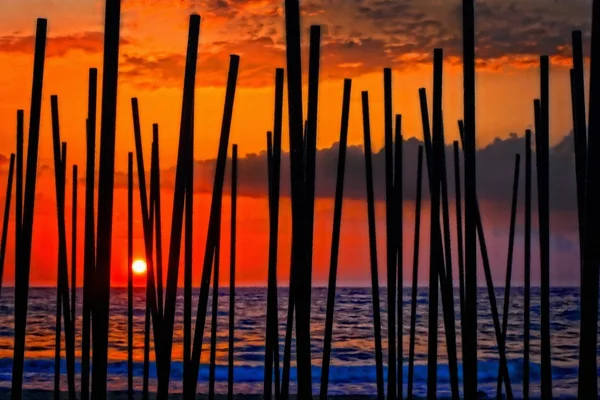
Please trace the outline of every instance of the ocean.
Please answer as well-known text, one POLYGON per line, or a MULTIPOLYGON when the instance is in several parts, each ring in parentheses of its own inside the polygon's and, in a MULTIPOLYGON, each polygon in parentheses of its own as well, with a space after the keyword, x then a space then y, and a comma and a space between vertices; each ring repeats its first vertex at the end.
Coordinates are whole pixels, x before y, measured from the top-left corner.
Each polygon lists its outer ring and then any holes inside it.
MULTIPOLYGON (((338 288, 335 308, 329 394, 376 394, 376 385, 371 290, 367 288, 338 288)), ((266 288, 238 288, 236 292, 234 392, 239 393, 262 393, 264 361, 266 298, 266 288)), ((579 290, 575 288, 552 288, 551 294, 552 375, 554 396, 576 397, 579 343, 579 290)), ((29 300, 24 388, 53 390, 54 373, 55 314, 56 288, 31 288, 29 300)), ((124 390, 127 386, 127 290, 119 288, 111 291, 109 339, 109 390, 124 390)), ((478 372, 480 389, 495 397, 499 358, 486 288, 480 288, 478 299, 478 372)), ((513 288, 511 292, 506 349, 512 386, 515 396, 520 397, 522 388, 523 352, 523 288, 513 288)), ((14 289, 4 288, 0 301, 0 387, 10 387, 12 360, 14 318, 13 313, 14 289)), ((420 288, 418 292, 416 329, 414 394, 426 395, 428 327, 427 288, 420 288)), ((327 288, 312 288, 311 356, 314 393, 318 393, 322 355, 327 288)), ((219 291, 216 393, 226 393, 228 341, 228 288, 219 291)), ((134 291, 134 384, 137 391, 142 388, 145 289, 137 287, 134 291)), ((539 395, 540 371, 540 325, 539 288, 532 288, 531 311, 531 394, 539 395)), ((182 385, 182 350, 183 290, 179 289, 175 325, 171 387, 173 392, 180 392, 182 385)), ((444 328, 440 305, 438 344, 438 396, 450 395, 444 328)), ((198 392, 207 392, 211 314, 209 298, 198 388, 198 392)), ((403 332, 405 394, 408 365, 410 314, 410 288, 403 290, 403 332)), ((281 360, 283 356, 287 300, 287 289, 279 289, 279 336, 281 360)), ((387 359, 387 331, 386 290, 382 287, 380 294, 384 367, 387 359)), ((80 372, 80 341, 82 293, 77 291, 77 374, 80 372)), ((458 289, 455 289, 457 342, 459 361, 459 376, 462 380, 460 329, 460 311, 458 301, 458 289)), ((293 347, 291 378, 291 391, 295 390, 295 351, 293 347)), ((497 288, 496 293, 500 315, 502 319, 503 288, 497 288)), ((156 371, 153 362, 150 368, 150 386, 156 388, 156 371)), ((66 390, 66 371, 63 340, 62 388, 66 390)), ((195 288, 192 315, 195 320, 198 292, 195 288)), ((150 354, 153 361, 153 347, 150 354)))

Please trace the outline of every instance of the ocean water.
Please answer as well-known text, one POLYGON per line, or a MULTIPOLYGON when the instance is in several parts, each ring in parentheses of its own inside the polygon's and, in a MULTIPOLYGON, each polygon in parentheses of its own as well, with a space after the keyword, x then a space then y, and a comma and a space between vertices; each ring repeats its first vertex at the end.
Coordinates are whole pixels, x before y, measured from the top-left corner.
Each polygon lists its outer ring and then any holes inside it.
MULTIPOLYGON (((376 394, 371 290, 367 288, 337 288, 330 377, 330 394, 376 394)), ((266 288, 238 288, 236 297, 235 334, 235 393, 261 393, 263 380, 266 308, 266 288)), ((579 293, 577 288, 553 288, 551 294, 551 325, 553 390, 557 397, 576 396, 579 332, 579 293)), ((55 308, 56 288, 34 288, 30 291, 24 384, 26 388, 52 389, 54 376, 55 308)), ((124 390, 127 385, 127 289, 112 289, 111 296, 109 339, 109 390, 124 390)), ((487 292, 480 287, 478 309, 478 372, 480 389, 495 396, 499 360, 487 292)), ((523 288, 513 288, 511 292, 507 339, 507 354, 513 390, 517 397, 522 389, 523 351, 523 288)), ((0 299, 0 387, 9 387, 12 367, 14 290, 5 288, 0 299)), ((426 394, 428 334, 427 289, 422 287, 418 293, 417 304, 415 374, 414 393, 422 395, 426 394)), ((319 388, 327 288, 314 288, 312 292, 311 343, 312 370, 315 394, 319 388)), ((228 338, 228 288, 219 292, 216 392, 226 393, 228 338)), ((134 293, 134 383, 137 390, 141 390, 143 367, 144 308, 145 289, 137 288, 134 293)), ((540 370, 540 324, 539 289, 532 289, 531 310, 531 349, 530 363, 532 395, 539 394, 540 370)), ((182 348, 183 290, 178 292, 171 385, 173 391, 181 391, 182 377, 182 348)), ((440 307, 438 346, 438 392, 440 396, 450 394, 443 321, 440 307)), ((204 338, 198 392, 205 392, 207 388, 211 317, 209 308, 204 338)), ((404 385, 407 379, 410 315, 410 289, 405 288, 403 295, 404 385)), ((280 351, 283 355, 287 299, 287 290, 281 288, 279 295, 280 351)), ((387 340, 386 290, 382 289, 380 295, 384 357, 386 364, 387 340)), ((459 358, 459 375, 463 378, 460 366, 461 351, 458 294, 456 290, 457 343, 459 358)), ((77 293, 77 333, 81 328, 82 292, 77 293)), ((150 369, 151 387, 156 386, 156 371, 153 363, 150 369)), ((496 296, 502 315, 503 289, 496 290, 496 296)), ((80 370, 79 360, 81 345, 79 334, 77 340, 77 374, 80 370)), ((63 338, 62 388, 66 388, 63 338)), ((291 377, 295 382, 296 374, 293 359, 291 377)), ((198 289, 193 292, 197 303, 198 289)))

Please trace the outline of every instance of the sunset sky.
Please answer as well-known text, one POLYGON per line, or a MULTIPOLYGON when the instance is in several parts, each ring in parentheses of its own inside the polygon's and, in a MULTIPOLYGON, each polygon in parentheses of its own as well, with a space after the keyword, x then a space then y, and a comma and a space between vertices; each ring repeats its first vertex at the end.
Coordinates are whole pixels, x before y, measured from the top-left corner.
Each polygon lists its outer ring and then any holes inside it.
MULTIPOLYGON (((199 285, 213 176, 212 163, 217 151, 229 54, 241 56, 230 143, 238 143, 241 169, 238 227, 238 285, 265 285, 268 236, 266 189, 265 132, 273 128, 274 68, 285 67, 285 48, 283 2, 270 0, 123 0, 117 120, 115 213, 112 277, 113 286, 126 283, 126 153, 134 149, 130 97, 139 97, 146 166, 149 162, 152 123, 159 123, 163 188, 164 244, 168 246, 174 169, 178 140, 188 19, 191 12, 202 15, 196 95, 195 141, 196 175, 194 285, 199 285)), ((424 87, 431 93, 433 48, 444 48, 444 100, 445 134, 448 145, 459 137, 455 122, 462 117, 461 21, 459 0, 301 0, 303 42, 307 42, 309 24, 322 25, 321 72, 317 145, 319 149, 315 235, 315 284, 324 284, 327 278, 333 213, 333 188, 339 131, 343 78, 353 78, 346 191, 343 215, 339 283, 368 285, 369 261, 363 161, 360 90, 370 91, 373 151, 380 152, 383 142, 383 67, 393 67, 394 112, 403 114, 403 138, 422 138, 417 88, 424 87)), ((569 81, 571 30, 583 30, 584 54, 588 55, 591 18, 591 0, 483 0, 477 2, 477 145, 480 150, 479 180, 485 226, 496 282, 502 282, 506 261, 510 191, 515 152, 523 152, 523 131, 533 125, 532 99, 539 96, 538 55, 550 55, 550 143, 553 147, 551 262, 552 284, 577 284, 578 243, 573 190, 574 171, 569 152, 572 126, 569 81)), ((85 176, 85 125, 88 68, 102 66, 104 0, 5 0, 0 3, 0 149, 2 205, 8 158, 15 148, 16 109, 24 109, 27 133, 36 17, 48 18, 48 37, 45 70, 31 280, 34 285, 56 284, 57 232, 49 95, 58 94, 62 139, 68 141, 68 164, 80 165, 80 177, 85 176)), ((414 180, 416 144, 405 146, 406 201, 404 211, 404 280, 410 281, 414 218, 414 180)), ((281 205, 279 280, 286 283, 289 274, 290 220, 289 198, 283 196, 281 205)), ((377 205, 380 281, 385 282, 385 236, 383 203, 377 205)), ((228 283, 229 199, 226 195, 223 211, 223 282, 228 283)), ((522 283, 522 208, 518 219, 514 283, 522 283)), ((428 261, 428 214, 424 212, 420 282, 426 282, 428 261)), ((135 256, 142 257, 141 218, 136 190, 135 256)), ((83 183, 79 184, 79 252, 83 254, 83 183)), ((11 285, 14 279, 14 252, 8 251, 4 282, 11 285)), ((287 150, 287 105, 284 109, 283 150, 287 150)), ((285 166, 282 174, 284 196, 289 173, 285 166)), ((533 280, 538 283, 539 268, 534 264, 533 280)), ((304 47, 303 64, 307 64, 308 54, 304 47)), ((8 244, 14 248, 13 229, 8 244)), ((533 248, 534 263, 540 250, 533 248)))

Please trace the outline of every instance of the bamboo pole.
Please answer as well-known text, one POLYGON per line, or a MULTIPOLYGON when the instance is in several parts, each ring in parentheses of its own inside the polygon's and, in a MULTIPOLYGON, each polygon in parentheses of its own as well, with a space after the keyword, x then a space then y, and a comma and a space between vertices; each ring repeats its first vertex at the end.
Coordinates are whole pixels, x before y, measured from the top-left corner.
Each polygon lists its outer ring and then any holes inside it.
POLYGON ((384 400, 384 385, 381 336, 381 324, 378 267, 376 240, 376 228, 374 200, 373 175, 369 107, 368 92, 364 91, 361 93, 363 122, 364 144, 366 175, 367 207, 368 216, 369 242, 371 282, 373 314, 375 356, 376 362, 376 372, 378 400, 384 400))
POLYGON ((551 353, 550 322, 550 257, 549 242, 550 238, 549 215, 549 60, 548 56, 540 56, 540 125, 536 132, 536 159, 538 163, 538 211, 540 235, 541 299, 540 298, 541 316, 541 394, 543 398, 552 399, 552 391, 551 353))
MULTIPOLYGON (((457 229, 457 246, 458 260, 459 282, 460 317, 461 329, 461 344, 463 351, 463 359, 464 357, 464 327, 465 323, 464 319, 465 315, 465 301, 464 262, 464 252, 463 231, 461 185, 460 161, 459 150, 459 145, 458 141, 453 141, 454 159, 454 168, 455 190, 456 225, 457 229)), ((459 121, 459 125, 462 125, 462 121, 459 121)))
POLYGON ((422 187, 422 172, 423 146, 419 146, 418 151, 418 157, 416 197, 415 206, 416 207, 415 216, 414 246, 413 249, 413 271, 411 297, 410 335, 409 344, 408 384, 407 391, 407 400, 413 400, 414 370, 415 345, 416 325, 416 314, 418 283, 419 246, 420 238, 421 205, 422 187))
MULTIPOLYGON (((265 380, 264 395, 265 399, 271 399, 272 367, 274 362, 275 380, 275 399, 280 400, 279 368, 278 299, 277 265, 279 217, 280 176, 282 123, 284 80, 284 70, 278 67, 275 74, 274 128, 274 140, 268 173, 269 189, 269 259, 267 312, 268 346, 265 357, 265 380)), ((289 367, 288 369, 288 383, 289 381, 289 367)))
POLYGON ((133 153, 129 151, 128 156, 128 239, 128 261, 127 265, 128 287, 128 361, 128 399, 133 400, 133 274, 132 270, 133 258, 133 153))
POLYGON ((525 231, 524 244, 524 301, 523 305, 524 313, 524 329, 523 336, 524 340, 523 351, 523 400, 529 400, 529 387, 530 367, 529 363, 530 351, 530 290, 531 250, 531 168, 532 161, 531 138, 531 131, 528 129, 525 134, 526 143, 525 154, 525 217, 524 227, 525 231))
POLYGON ((151 157, 152 157, 151 167, 151 192, 154 188, 154 192, 150 200, 151 204, 150 211, 155 229, 156 257, 156 277, 157 299, 157 310, 159 318, 162 319, 163 313, 163 270, 162 233, 161 189, 160 182, 160 178, 159 139, 159 129, 158 124, 153 123, 153 145, 151 157))
POLYGON ((396 222, 394 211, 395 203, 393 181, 393 142, 392 137, 393 133, 392 129, 392 76, 390 68, 384 68, 384 140, 385 162, 385 179, 386 229, 387 281, 388 327, 388 379, 387 396, 388 400, 394 400, 396 397, 396 335, 395 330, 396 312, 395 308, 396 298, 396 240, 394 223, 396 222))
POLYGON ((213 285, 212 292, 211 332, 210 337, 209 383, 209 391, 208 396, 209 400, 215 400, 216 365, 216 357, 217 339, 218 331, 217 327, 218 323, 218 312, 219 284, 221 235, 221 212, 220 210, 217 220, 217 238, 214 253, 213 285))
MULTIPOLYGON (((184 254, 184 309, 183 332, 183 370, 184 376, 186 375, 191 353, 191 325, 192 303, 192 278, 193 256, 193 219, 194 197, 194 170, 195 166, 194 157, 194 137, 195 133, 194 124, 194 114, 192 111, 190 126, 188 171, 187 176, 188 180, 186 184, 184 206, 185 217, 184 225, 185 231, 184 254)), ((194 110, 194 101, 192 98, 192 110, 194 110)))
POLYGON ((10 216, 10 212, 12 193, 15 159, 15 154, 11 153, 9 164, 8 178, 6 194, 5 201, 3 221, 2 226, 2 234, 0 248, 0 298, 2 288, 4 267, 6 251, 6 246, 8 231, 8 225, 10 216))
POLYGON ((59 247, 58 267, 59 283, 58 287, 60 291, 63 319, 64 323, 68 389, 70 400, 75 400, 75 384, 74 380, 75 368, 75 359, 73 325, 70 313, 69 285, 66 235, 65 212, 65 192, 67 148, 65 143, 62 144, 62 157, 60 146, 60 128, 58 108, 58 96, 52 95, 51 100, 52 127, 54 158, 56 195, 59 247))
MULTIPOLYGON (((512 265, 516 216, 519 180, 520 164, 520 156, 518 153, 515 158, 515 164, 513 184, 513 190, 511 208, 511 215, 509 233, 509 243, 507 259, 506 281, 504 291, 504 300, 502 326, 502 336, 506 347, 507 330, 510 301, 511 280, 512 274, 512 265)), ((501 364, 497 381, 497 398, 501 398, 502 392, 502 376, 500 372, 503 367, 501 364)))
POLYGON ((395 214, 396 244, 397 282, 398 293, 397 296, 397 319, 398 323, 397 336, 397 360, 398 364, 397 371, 397 387, 398 398, 402 400, 403 394, 403 297, 403 201, 403 159, 402 150, 403 146, 402 125, 402 116, 398 113, 396 116, 394 144, 395 144, 394 159, 394 203, 398 209, 395 214))
POLYGON ((327 400, 328 396, 329 372, 331 353, 331 344, 333 336, 333 325, 337 278, 337 271, 339 259, 339 247, 342 218, 343 197, 348 129, 351 89, 352 81, 349 79, 345 79, 344 84, 340 136, 337 171, 336 190, 334 204, 334 216, 333 225, 328 289, 324 340, 323 345, 323 353, 321 373, 320 400, 327 400))
MULTIPOLYGON (((62 301, 61 299, 62 287, 60 259, 60 249, 57 255, 57 284, 56 299, 55 322, 55 352, 54 375, 54 399, 59 400, 61 396, 60 388, 61 368, 60 370, 61 360, 61 347, 62 325, 61 318, 62 320, 62 301)), ((66 171, 66 158, 67 152, 66 143, 63 143, 61 154, 61 173, 64 180, 64 175, 66 171)))
POLYGON ((588 122, 588 153, 586 161, 585 220, 584 250, 583 265, 581 276, 581 309, 580 332, 578 398, 598 398, 597 359, 596 355, 598 339, 597 334, 598 298, 598 262, 600 255, 598 244, 600 237, 600 215, 597 205, 600 200, 600 178, 598 174, 600 167, 600 145, 597 134, 600 111, 600 78, 596 67, 600 61, 600 1, 593 1, 592 11, 590 76, 588 122))
POLYGON ((230 238, 230 274, 229 327, 228 365, 228 400, 233 400, 234 366, 234 340, 235 318, 235 298, 236 294, 235 290, 236 250, 236 233, 237 211, 237 168, 238 148, 236 143, 232 148, 232 164, 231 187, 231 215, 230 238))
POLYGON ((463 354, 463 366, 464 398, 469 399, 477 399, 477 394, 477 309, 477 241, 475 208, 476 198, 476 155, 475 70, 475 29, 474 0, 462 0, 463 69, 463 86, 464 90, 463 103, 465 131, 464 163, 465 205, 465 306, 463 354))
MULTIPOLYGON (((169 252, 163 324, 161 338, 164 343, 164 364, 160 372, 162 378, 159 383, 158 399, 167 399, 170 374, 171 358, 177 290, 182 230, 186 185, 189 181, 188 175, 190 163, 189 159, 191 155, 190 146, 191 142, 190 137, 192 133, 191 125, 194 120, 194 95, 197 63, 200 20, 200 16, 193 13, 190 17, 182 104, 175 184, 169 252)), ((184 376, 184 394, 186 391, 186 387, 188 372, 184 376)), ((197 377, 197 373, 191 376, 197 377)))
POLYGON ((91 312, 95 270, 95 229, 94 225, 95 169, 96 135, 96 108, 97 86, 97 71, 94 67, 89 70, 88 101, 88 112, 86 122, 86 178, 84 256, 84 278, 83 301, 82 334, 81 377, 81 400, 89 400, 89 395, 90 326, 91 320, 91 312))
MULTIPOLYGON (((510 382, 510 377, 507 366, 504 341, 501 331, 497 308, 495 293, 485 238, 477 197, 475 203, 476 225, 478 238, 480 245, 480 250, 483 263, 486 284, 494 328, 497 344, 500 363, 502 367, 500 372, 503 376, 505 384, 506 394, 507 399, 512 399, 512 390, 510 382)), ((463 149, 465 148, 466 140, 465 132, 461 129, 459 131, 461 139, 463 143, 463 149)), ((458 128, 462 128, 461 123, 458 128)))
POLYGON ((33 78, 28 141, 27 166, 23 207, 22 226, 18 255, 16 264, 20 267, 16 269, 15 278, 14 333, 14 346, 11 391, 11 400, 20 400, 22 396, 23 373, 26 329, 31 259, 31 248, 33 224, 38 158, 39 133, 45 53, 46 45, 47 19, 37 19, 35 46, 33 78))
POLYGON ((76 293, 77 257, 77 193, 78 171, 77 165, 73 165, 72 170, 72 211, 71 244, 71 318, 73 326, 73 340, 75 343, 76 329, 76 293))
MULTIPOLYGON (((206 319, 206 311, 211 270, 215 248, 217 243, 218 223, 221 210, 221 203, 229 138, 239 64, 239 56, 231 55, 225 100, 225 104, 216 166, 212 197, 208 232, 204 256, 201 285, 197 311, 196 322, 189 373, 186 377, 187 381, 184 385, 185 396, 195 397, 202 345, 203 335, 206 319)), ((167 294, 168 298, 170 283, 176 290, 176 280, 171 283, 171 276, 169 276, 167 294)), ((173 233, 171 239, 172 250, 181 244, 173 241, 173 233)), ((171 274, 171 262, 169 268, 169 275, 171 274)), ((169 311, 166 309, 166 316, 169 311)))
MULTIPOLYGON (((456 334, 452 270, 452 264, 448 196, 443 120, 442 105, 442 90, 443 54, 442 49, 434 49, 433 133, 434 153, 438 162, 434 164, 435 168, 440 168, 436 171, 438 175, 441 187, 441 199, 443 227, 443 245, 441 245, 442 237, 440 230, 440 253, 445 255, 445 270, 440 271, 440 280, 447 347, 451 389, 453 399, 459 399, 458 374, 456 343, 456 334)), ((439 226, 439 217, 437 223, 439 226)))
POLYGON ((114 189, 114 171, 117 95, 121 0, 106 2, 105 15, 104 50, 102 96, 101 130, 99 164, 97 228, 97 240, 96 249, 103 249, 97 253, 94 293, 93 345, 92 399, 102 400, 106 398, 108 347, 108 336, 110 293, 110 281, 112 246, 112 232, 114 189))

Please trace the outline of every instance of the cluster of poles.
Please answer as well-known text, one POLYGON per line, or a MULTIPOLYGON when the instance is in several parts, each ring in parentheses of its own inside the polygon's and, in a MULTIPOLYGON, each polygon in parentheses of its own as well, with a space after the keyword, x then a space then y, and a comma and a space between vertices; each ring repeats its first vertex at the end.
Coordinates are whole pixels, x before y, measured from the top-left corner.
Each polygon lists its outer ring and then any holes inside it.
MULTIPOLYGON (((427 398, 436 399, 438 356, 438 305, 441 301, 452 399, 477 399, 477 254, 479 245, 500 364, 497 381, 497 397, 513 398, 506 348, 521 156, 515 155, 504 303, 497 304, 476 189, 475 60, 474 0, 463 0, 464 119, 457 122, 461 141, 453 143, 458 273, 462 359, 462 394, 459 377, 449 202, 442 102, 443 50, 433 50, 433 100, 430 118, 426 89, 419 89, 424 145, 418 148, 408 360, 408 377, 404 379, 403 316, 403 154, 402 115, 393 116, 392 69, 383 69, 386 238, 387 334, 387 390, 385 386, 375 220, 369 94, 361 92, 363 124, 377 399, 413 398, 417 283, 423 175, 427 172, 430 206, 427 381, 427 398)), ((307 399, 313 396, 310 325, 321 27, 310 27, 307 114, 303 113, 300 9, 298 0, 285 0, 286 68, 275 70, 274 130, 267 132, 269 231, 267 307, 265 329, 264 398, 289 399, 292 344, 295 326, 298 399, 307 399), (290 279, 282 370, 279 347, 277 260, 285 72, 287 79, 292 226, 290 279)), ((182 240, 184 238, 183 398, 193 398, 196 393, 211 282, 213 278, 209 398, 214 398, 222 203, 232 117, 240 57, 231 54, 195 323, 192 331, 192 284, 194 148, 194 111, 200 16, 190 15, 169 248, 164 283, 158 124, 152 126, 149 197, 147 191, 138 98, 131 101, 147 275, 144 350, 143 397, 148 398, 151 337, 157 373, 157 399, 166 399, 169 394, 176 303, 182 240)), ((115 131, 121 1, 106 1, 98 183, 95 179, 96 151, 97 69, 90 69, 86 129, 85 219, 80 399, 105 399, 107 395, 108 340, 115 149, 115 131)), ((572 33, 573 66, 570 70, 581 260, 581 323, 578 392, 579 398, 597 398, 597 365, 598 263, 600 259, 600 208, 592 206, 600 201, 600 141, 593 133, 600 122, 600 76, 594 67, 600 60, 600 1, 593 1, 589 119, 586 124, 582 32, 572 33)), ((37 20, 27 154, 24 158, 24 110, 17 110, 16 155, 11 153, 0 249, 0 280, 4 264, 13 181, 16 169, 16 227, 15 318, 12 399, 22 398, 25 341, 46 42, 47 20, 37 20)), ((530 396, 530 319, 532 148, 535 143, 541 284, 541 397, 552 398, 549 278, 550 265, 549 190, 549 56, 540 56, 540 97, 532 102, 535 131, 525 130, 524 262, 523 399, 530 396)), ((69 278, 65 207, 67 172, 67 143, 61 143, 58 96, 50 96, 59 247, 56 301, 55 394, 59 396, 62 331, 64 335, 69 400, 75 400, 76 290, 77 164, 72 170, 71 284, 69 278)), ((325 400, 328 393, 350 104, 352 81, 344 80, 324 342, 319 396, 325 400)), ((232 145, 228 398, 233 398, 234 368, 237 146, 232 145)), ((128 395, 133 398, 133 277, 128 268, 128 395)), ((134 152, 128 153, 128 266, 133 262, 134 152)))

